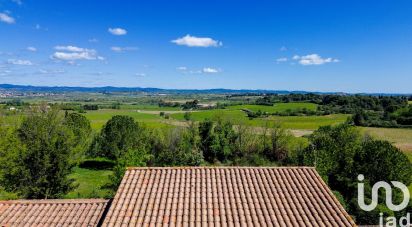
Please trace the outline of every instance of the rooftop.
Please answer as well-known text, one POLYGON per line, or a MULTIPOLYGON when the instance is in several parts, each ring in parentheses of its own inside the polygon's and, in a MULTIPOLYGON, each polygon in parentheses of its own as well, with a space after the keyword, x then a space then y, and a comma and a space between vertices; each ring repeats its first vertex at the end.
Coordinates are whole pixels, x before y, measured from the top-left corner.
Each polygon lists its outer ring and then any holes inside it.
POLYGON ((127 170, 113 201, 103 222, 103 226, 134 225, 167 225, 188 226, 201 225, 228 226, 238 225, 263 226, 356 226, 353 221, 340 204, 318 174, 314 168, 303 167, 178 167, 168 167, 164 168, 131 168, 127 170))
POLYGON ((97 226, 104 213, 108 200, 98 199, 83 199, 69 200, 65 199, 63 200, 26 200, 4 201, 0 201, 0 226, 97 226))

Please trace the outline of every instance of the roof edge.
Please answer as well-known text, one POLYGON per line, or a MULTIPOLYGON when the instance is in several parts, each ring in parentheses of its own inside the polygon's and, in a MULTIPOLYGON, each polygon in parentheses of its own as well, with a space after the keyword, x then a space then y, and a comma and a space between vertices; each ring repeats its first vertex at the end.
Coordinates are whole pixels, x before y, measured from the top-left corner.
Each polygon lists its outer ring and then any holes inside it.
POLYGON ((68 204, 68 203, 72 204, 91 203, 107 203, 110 201, 107 199, 36 199, 32 200, 0 200, 0 204, 58 204, 63 203, 68 204))
POLYGON ((251 166, 177 166, 175 167, 127 167, 126 170, 163 170, 174 169, 178 170, 183 169, 315 169, 315 167, 305 166, 280 166, 282 167, 264 166, 253 167, 251 166))

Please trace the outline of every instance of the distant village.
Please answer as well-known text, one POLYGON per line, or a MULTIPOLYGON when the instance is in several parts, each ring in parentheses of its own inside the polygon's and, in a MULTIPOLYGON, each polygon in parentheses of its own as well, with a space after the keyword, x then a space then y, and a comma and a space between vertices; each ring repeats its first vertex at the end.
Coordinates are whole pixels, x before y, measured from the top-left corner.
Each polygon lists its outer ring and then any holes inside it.
POLYGON ((4 98, 23 97, 45 97, 54 96, 58 95, 56 93, 48 92, 25 92, 10 90, 0 89, 0 98, 4 98))

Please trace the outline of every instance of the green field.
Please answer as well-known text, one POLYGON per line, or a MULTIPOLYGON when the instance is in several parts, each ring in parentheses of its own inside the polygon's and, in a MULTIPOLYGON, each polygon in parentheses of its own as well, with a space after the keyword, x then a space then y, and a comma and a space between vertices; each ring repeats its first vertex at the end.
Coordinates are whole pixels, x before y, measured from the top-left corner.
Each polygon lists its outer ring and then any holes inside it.
POLYGON ((122 110, 102 109, 104 110, 88 111, 87 113, 83 114, 90 120, 92 128, 95 130, 100 130, 105 123, 112 117, 116 115, 126 115, 131 117, 135 119, 135 121, 142 123, 150 127, 168 127, 168 125, 161 122, 159 122, 163 119, 158 115, 154 114, 141 113, 136 110, 122 110))
POLYGON ((144 105, 140 104, 123 104, 119 107, 122 109, 135 110, 143 110, 160 111, 177 111, 182 109, 179 107, 160 107, 157 105, 152 105, 148 104, 144 105))
POLYGON ((238 110, 247 109, 253 111, 259 111, 270 113, 281 112, 285 112, 289 110, 296 110, 305 108, 308 110, 313 110, 313 111, 317 109, 317 104, 309 103, 279 103, 272 106, 256 105, 243 105, 229 106, 228 109, 233 110, 238 110))
POLYGON ((406 153, 412 162, 412 129, 390 128, 377 128, 367 127, 369 128, 363 127, 365 128, 361 128, 362 131, 376 138, 389 141, 406 153))
MULTIPOLYGON (((258 127, 262 127, 269 123, 280 123, 284 128, 291 129, 298 129, 315 130, 321 126, 338 124, 345 122, 349 115, 342 114, 338 114, 322 116, 272 116, 265 118, 257 118, 250 120, 244 112, 240 110, 208 110, 204 111, 195 112, 191 113, 191 119, 195 121, 202 121, 206 119, 214 119, 219 118, 232 121, 235 124, 239 123, 243 123, 250 126, 258 127)), ((184 113, 176 113, 171 115, 172 118, 178 120, 184 120, 184 113)))

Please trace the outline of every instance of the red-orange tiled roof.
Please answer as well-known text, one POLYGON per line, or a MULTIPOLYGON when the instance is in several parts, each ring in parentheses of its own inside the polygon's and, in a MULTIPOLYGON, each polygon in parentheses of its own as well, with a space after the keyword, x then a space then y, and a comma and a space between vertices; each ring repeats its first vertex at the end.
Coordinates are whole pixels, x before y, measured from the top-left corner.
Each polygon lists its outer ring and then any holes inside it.
POLYGON ((233 226, 355 226, 355 224, 314 169, 306 167, 284 167, 280 168, 260 167, 186 167, 184 168, 129 168, 126 172, 120 186, 104 221, 102 226, 119 226, 124 225, 137 226, 233 226))
POLYGON ((108 201, 100 199, 78 199, 76 200, 26 200, 4 201, 0 201, 0 226, 97 226, 105 210, 108 201))

